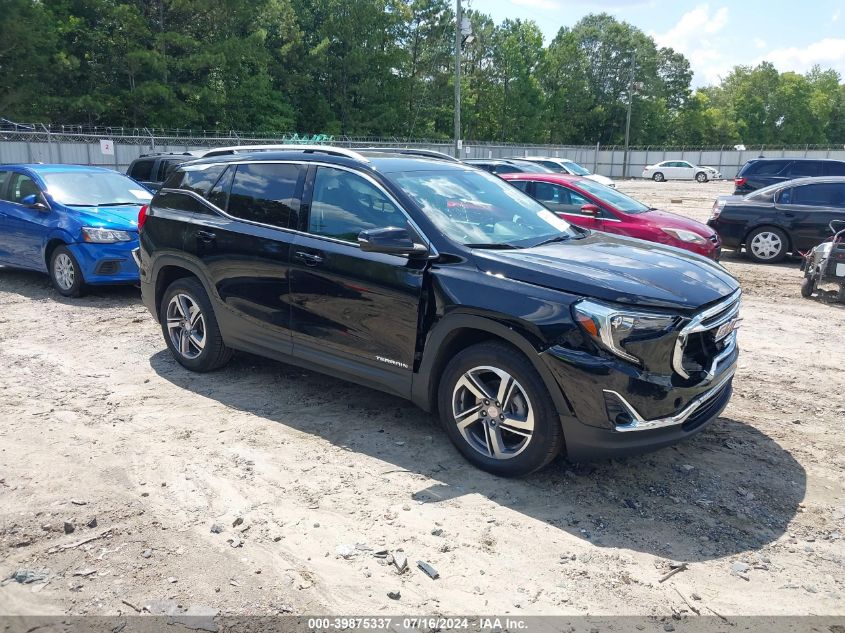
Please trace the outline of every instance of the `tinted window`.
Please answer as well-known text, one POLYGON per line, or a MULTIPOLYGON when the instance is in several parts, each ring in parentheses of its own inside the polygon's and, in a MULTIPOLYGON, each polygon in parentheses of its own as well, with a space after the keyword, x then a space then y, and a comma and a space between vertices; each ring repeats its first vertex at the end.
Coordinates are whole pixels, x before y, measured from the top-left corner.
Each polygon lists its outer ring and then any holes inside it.
MULTIPOLYGON (((507 181, 511 184, 519 189, 524 192, 527 190, 528 185, 528 181, 512 180, 514 181, 507 181)), ((0 186, 2 186, 1 183, 0 186)))
POLYGON ((23 198, 34 194, 36 195, 40 193, 40 189, 32 179, 25 175, 17 173, 12 173, 9 184, 9 188, 6 194, 5 198, 13 202, 20 203, 23 198))
POLYGON ((792 164, 788 174, 795 177, 808 177, 821 175, 821 164, 816 161, 797 161, 792 164))
POLYGON ((524 172, 528 170, 522 168, 511 165, 495 165, 492 170, 494 174, 520 173, 524 172))
POLYGON ((220 177, 208 194, 207 199, 221 209, 226 210, 228 203, 229 193, 235 172, 235 166, 230 166, 223 176, 220 177))
POLYGON ((761 162, 751 163, 747 168, 743 170, 746 173, 762 176, 769 175, 775 175, 781 172, 788 163, 788 161, 763 161, 761 162))
POLYGON ((825 166, 825 174, 832 176, 845 176, 845 162, 828 162, 825 166))
POLYGON ((318 167, 316 175, 308 229, 311 234, 322 235, 356 243, 358 235, 361 231, 375 228, 398 227, 407 227, 407 221, 399 209, 376 187, 360 176, 341 170, 325 167, 318 167))
POLYGON ((297 186, 302 170, 300 166, 293 164, 269 163, 251 163, 237 166, 228 201, 227 212, 231 215, 247 220, 280 227, 296 226, 298 222, 299 200, 297 196, 297 186))
POLYGON ((845 185, 836 183, 827 183, 825 184, 818 184, 806 185, 793 188, 792 203, 794 204, 816 206, 830 206, 845 207, 845 185))
POLYGON ((226 170, 226 165, 203 165, 201 170, 190 166, 185 170, 179 188, 191 191, 201 196, 205 197, 221 175, 226 170))
POLYGON ((189 195, 177 193, 166 192, 160 193, 154 197, 153 208, 163 208, 192 213, 208 213, 209 209, 202 203, 189 195))
POLYGON ((156 181, 161 182, 165 180, 180 163, 185 161, 179 160, 160 160, 159 167, 156 179, 156 181))
POLYGON ((143 160, 138 160, 130 167, 129 176, 139 181, 151 181, 151 176, 154 163, 154 160, 150 159, 143 160))

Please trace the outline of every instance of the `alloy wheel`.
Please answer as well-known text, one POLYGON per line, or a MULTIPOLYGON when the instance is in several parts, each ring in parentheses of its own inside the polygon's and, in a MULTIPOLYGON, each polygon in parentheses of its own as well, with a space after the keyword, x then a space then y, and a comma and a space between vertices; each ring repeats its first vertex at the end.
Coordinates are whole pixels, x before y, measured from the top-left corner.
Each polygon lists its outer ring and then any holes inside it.
POLYGON ((173 346, 185 359, 195 359, 203 352, 206 342, 206 332, 205 321, 198 303, 187 294, 180 293, 173 296, 168 304, 166 315, 167 329, 173 346))
POLYGON ((781 238, 778 234, 768 231, 763 231, 754 236, 749 247, 754 255, 761 260, 770 260, 776 258, 781 252, 784 246, 781 238))
POLYGON ((61 253, 55 257, 53 265, 53 272, 56 283, 64 290, 69 290, 73 287, 75 280, 75 270, 73 262, 66 253, 61 253))
POLYGON ((452 405, 454 421, 463 438, 472 448, 486 457, 501 460, 510 459, 523 452, 530 442, 534 431, 534 412, 526 391, 510 374, 501 369, 489 366, 480 366, 465 372, 457 382, 453 390, 452 405))

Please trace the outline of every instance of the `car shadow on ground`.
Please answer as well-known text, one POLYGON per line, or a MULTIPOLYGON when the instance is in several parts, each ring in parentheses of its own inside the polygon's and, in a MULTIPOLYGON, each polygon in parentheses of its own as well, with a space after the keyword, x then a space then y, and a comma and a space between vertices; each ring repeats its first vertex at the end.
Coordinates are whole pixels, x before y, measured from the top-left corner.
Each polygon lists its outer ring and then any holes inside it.
POLYGON ((134 284, 124 284, 87 286, 82 297, 65 297, 55 290, 46 273, 10 268, 0 265, 0 290, 27 298, 40 300, 49 299, 61 304, 72 305, 82 308, 97 308, 112 307, 127 303, 127 300, 136 301, 140 306, 140 289, 134 284))
POLYGON ((179 366, 165 349, 151 356, 150 365, 164 380, 231 407, 325 439, 332 444, 385 461, 383 475, 397 470, 423 474, 438 482, 415 491, 414 498, 425 503, 439 503, 473 493, 599 546, 629 549, 683 561, 702 561, 756 549, 783 535, 805 495, 806 473, 800 464, 771 438, 749 424, 724 416, 690 441, 661 451, 622 460, 606 460, 589 464, 572 464, 561 457, 539 473, 517 480, 499 478, 475 469, 453 448, 434 417, 401 399, 300 368, 238 353, 227 368, 211 374, 194 374, 179 366), (338 415, 339 402, 348 415, 338 415))

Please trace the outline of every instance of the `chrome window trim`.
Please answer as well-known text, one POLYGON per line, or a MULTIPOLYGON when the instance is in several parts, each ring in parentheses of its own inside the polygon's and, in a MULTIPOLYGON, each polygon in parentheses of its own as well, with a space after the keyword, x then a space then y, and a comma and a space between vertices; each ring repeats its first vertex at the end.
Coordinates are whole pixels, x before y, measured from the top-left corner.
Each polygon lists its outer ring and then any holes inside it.
MULTIPOLYGON (((429 258, 439 258, 439 253, 431 241, 410 216, 401 204, 372 177, 355 169, 345 166, 317 161, 277 160, 254 160, 230 161, 209 163, 209 166, 214 165, 278 164, 291 164, 307 168, 311 165, 334 168, 349 172, 365 179, 384 195, 405 217, 407 221, 430 251, 429 258)), ((187 189, 161 188, 161 192, 187 195, 194 198, 216 213, 230 220, 323 240, 360 249, 357 243, 342 240, 328 236, 318 235, 305 231, 258 222, 241 218, 231 215, 195 192, 187 189)))
POLYGON ((628 401, 616 391, 608 390, 603 390, 603 393, 613 395, 632 417, 632 422, 622 425, 615 425, 615 430, 619 432, 628 432, 645 431, 672 426, 681 425, 702 406, 715 396, 718 391, 726 385, 736 372, 736 366, 725 373, 715 385, 689 402, 686 407, 676 414, 662 418, 650 420, 644 419, 628 401))
MULTIPOLYGON (((681 329, 676 340, 672 358, 672 365, 675 372, 687 380, 691 376, 683 369, 683 353, 688 338, 690 334, 716 329, 725 323, 737 318, 740 309, 742 293, 739 289, 717 304, 699 313, 691 319, 689 323, 681 329), (725 313, 714 322, 707 322, 721 313, 725 313)), ((705 380, 708 381, 713 379, 720 363, 724 361, 736 347, 736 331, 728 335, 725 349, 714 358, 709 369, 706 371, 705 380)))

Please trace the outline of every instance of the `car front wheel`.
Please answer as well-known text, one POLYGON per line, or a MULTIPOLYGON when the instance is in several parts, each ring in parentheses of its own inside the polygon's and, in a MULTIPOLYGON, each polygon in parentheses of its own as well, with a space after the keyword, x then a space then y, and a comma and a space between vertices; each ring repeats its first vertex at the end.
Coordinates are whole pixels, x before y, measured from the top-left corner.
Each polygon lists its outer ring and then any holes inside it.
POLYGON ((749 257, 753 260, 760 263, 775 263, 780 261, 786 256, 788 245, 787 235, 779 229, 772 227, 761 227, 751 232, 746 240, 746 246, 749 257))
POLYGON ((50 278, 55 289, 64 296, 71 297, 78 297, 82 295, 84 287, 84 278, 79 263, 69 249, 65 246, 58 246, 52 253, 50 259, 50 278))
POLYGON ((451 440, 462 454, 477 467, 497 475, 511 477, 526 475, 545 466, 559 453, 563 443, 560 421, 544 383, 530 362, 516 349, 500 343, 482 343, 463 350, 450 361, 441 378, 438 393, 438 407, 441 421, 451 440))
POLYGON ((658 182, 663 182, 665 179, 664 174, 660 172, 655 172, 652 177, 653 181, 658 182))
POLYGON ((703 183, 707 182, 708 178, 706 173, 704 172, 700 172, 696 174, 695 179, 698 183, 703 183))
POLYGON ((232 352, 223 342, 211 303, 202 285, 197 279, 188 277, 175 280, 166 290, 161 302, 160 315, 162 331, 168 347, 176 360, 185 367, 193 371, 204 372, 215 370, 226 364, 231 357, 232 352))

